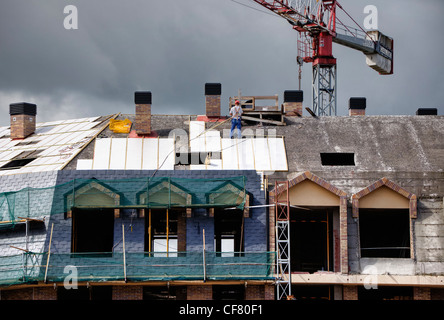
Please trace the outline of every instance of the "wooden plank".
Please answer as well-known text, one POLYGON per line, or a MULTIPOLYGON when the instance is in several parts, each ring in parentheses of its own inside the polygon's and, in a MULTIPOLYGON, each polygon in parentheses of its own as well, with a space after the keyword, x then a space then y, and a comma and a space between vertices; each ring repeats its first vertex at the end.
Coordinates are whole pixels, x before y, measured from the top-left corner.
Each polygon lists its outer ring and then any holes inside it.
POLYGON ((242 118, 242 120, 248 120, 260 122, 269 123, 279 125, 286 125, 286 123, 282 121, 273 120, 267 119, 262 119, 246 116, 243 115, 242 118))
POLYGON ((306 107, 306 109, 310 114, 311 115, 314 117, 317 117, 315 113, 308 107, 306 107))

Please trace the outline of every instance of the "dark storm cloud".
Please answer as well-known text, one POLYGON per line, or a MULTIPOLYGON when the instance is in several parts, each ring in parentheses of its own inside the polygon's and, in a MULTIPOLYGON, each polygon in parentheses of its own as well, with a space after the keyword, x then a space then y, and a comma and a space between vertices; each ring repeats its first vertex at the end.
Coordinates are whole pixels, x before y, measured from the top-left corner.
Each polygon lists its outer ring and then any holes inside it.
MULTIPOLYGON (((8 104, 19 101, 37 102, 39 121, 43 121, 115 113, 133 113, 133 92, 137 90, 149 90, 153 92, 153 113, 200 114, 204 112, 203 88, 206 82, 222 82, 223 114, 228 105, 228 97, 236 95, 239 89, 247 95, 282 95, 284 90, 297 88, 296 33, 283 19, 243 6, 229 0, 173 0, 169 1, 121 0, 70 1, 50 0, 3 0, 0 4, 0 110, 5 116, 0 118, 0 125, 8 125, 8 104), (79 18, 78 30, 65 30, 63 8, 70 4, 77 6, 79 18)), ((338 115, 346 114, 346 104, 350 96, 367 96, 369 114, 413 114, 417 107, 438 107, 444 96, 444 83, 440 74, 443 64, 440 54, 443 44, 431 35, 429 30, 438 29, 444 6, 441 1, 389 1, 376 0, 371 2, 378 7, 380 30, 395 38, 395 76, 381 76, 366 66, 364 54, 335 45, 335 55, 338 59, 338 115)), ((362 11, 367 2, 344 0, 340 2, 361 24, 365 16, 362 11)), ((311 65, 305 65, 303 72, 303 87, 306 105, 311 106, 311 65)), ((251 1, 237 0, 263 11, 251 1)))

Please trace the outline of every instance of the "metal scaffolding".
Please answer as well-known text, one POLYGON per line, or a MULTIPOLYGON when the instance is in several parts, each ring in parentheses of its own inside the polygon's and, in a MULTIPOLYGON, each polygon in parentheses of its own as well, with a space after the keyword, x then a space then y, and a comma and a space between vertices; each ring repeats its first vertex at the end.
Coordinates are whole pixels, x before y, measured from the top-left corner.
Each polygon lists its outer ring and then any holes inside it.
POLYGON ((313 109, 314 113, 318 116, 337 116, 337 98, 336 94, 337 90, 337 76, 336 65, 318 65, 313 66, 313 81, 312 85, 313 95, 313 109))
POLYGON ((290 222, 289 217, 290 213, 289 190, 289 181, 279 182, 275 181, 275 186, 276 227, 277 265, 277 274, 278 276, 276 281, 277 291, 277 300, 287 299, 291 294, 291 280, 290 257, 290 222))

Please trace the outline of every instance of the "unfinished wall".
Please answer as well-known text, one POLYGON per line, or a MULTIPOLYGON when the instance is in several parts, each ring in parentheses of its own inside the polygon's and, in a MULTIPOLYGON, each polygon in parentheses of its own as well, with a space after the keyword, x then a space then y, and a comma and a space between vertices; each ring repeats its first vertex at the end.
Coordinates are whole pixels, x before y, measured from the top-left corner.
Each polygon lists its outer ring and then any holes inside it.
MULTIPOLYGON (((50 171, 48 172, 34 173, 0 176, 0 192, 17 191, 27 188, 43 188, 53 186, 57 178, 57 172, 50 171)), ((25 228, 23 228, 8 231, 6 230, 0 231, 0 251, 2 256, 21 254, 22 251, 12 248, 10 245, 24 249, 26 245, 25 240, 25 228)), ((28 233, 28 250, 35 252, 40 252, 44 251, 43 246, 50 228, 49 221, 49 216, 44 216, 41 218, 45 218, 45 223, 44 228, 34 229, 30 229, 28 233)), ((30 203, 29 205, 40 212, 50 212, 51 202, 37 202, 30 203)), ((52 199, 52 190, 48 190, 48 195, 47 199, 52 199)))
POLYGON ((350 200, 348 202, 348 250, 350 273, 360 273, 368 267, 374 266, 381 274, 386 273, 402 275, 444 275, 444 207, 443 203, 444 189, 443 176, 437 173, 407 172, 351 172, 346 169, 337 169, 329 171, 315 173, 327 180, 333 185, 345 191, 350 196, 366 187, 384 176, 418 196, 418 215, 416 219, 411 219, 412 227, 413 257, 409 259, 397 258, 360 258, 359 229, 359 218, 353 218, 350 200))
POLYGON ((415 271, 418 274, 429 274, 444 275, 444 212, 443 197, 421 198, 418 203, 418 217, 415 222, 414 227, 414 233, 416 257, 417 261, 415 271))
MULTIPOLYGON (((115 219, 114 239, 115 249, 119 253, 122 249, 122 224, 125 224, 125 241, 127 245, 126 250, 130 252, 142 252, 144 248, 144 219, 138 217, 133 210, 121 210, 120 218, 115 219)), ((156 176, 168 176, 180 178, 219 178, 245 175, 247 177, 246 184, 247 191, 251 193, 251 205, 258 205, 265 204, 265 194, 260 189, 260 178, 255 171, 192 171, 178 170, 176 171, 159 171, 156 176)), ((207 209, 194 209, 192 217, 187 219, 186 226, 186 251, 201 251, 203 246, 202 231, 205 227, 206 239, 206 249, 210 251, 214 250, 214 218, 210 217, 207 209)), ((267 217, 265 208, 250 209, 250 217, 245 219, 244 232, 244 245, 245 251, 267 251, 267 217)), ((108 179, 139 178, 144 176, 148 177, 152 175, 154 171, 120 171, 116 170, 78 171, 63 170, 58 173, 57 185, 76 179, 87 178, 108 179)), ((60 252, 71 252, 71 219, 65 219, 61 217, 55 217, 56 226, 54 230, 53 245, 60 252)))

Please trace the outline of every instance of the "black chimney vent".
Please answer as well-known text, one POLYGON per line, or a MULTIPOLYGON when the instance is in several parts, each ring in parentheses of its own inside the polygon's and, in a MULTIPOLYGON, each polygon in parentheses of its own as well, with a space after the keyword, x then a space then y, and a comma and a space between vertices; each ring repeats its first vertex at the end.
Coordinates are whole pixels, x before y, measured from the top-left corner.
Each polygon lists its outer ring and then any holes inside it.
POLYGON ((288 90, 284 91, 284 102, 303 102, 303 91, 299 90, 288 90))
POLYGON ((438 108, 420 108, 416 111, 416 115, 436 115, 438 114, 437 109, 438 108))
POLYGON ((147 91, 142 91, 144 92, 135 92, 135 104, 152 104, 152 96, 151 92, 147 91))
POLYGON ((366 109, 366 98, 364 97, 351 97, 349 100, 349 109, 366 109))
POLYGON ((10 104, 10 115, 28 115, 35 116, 37 111, 37 106, 34 104, 23 102, 22 103, 18 103, 10 104))
POLYGON ((205 95, 221 95, 221 84, 219 83, 206 83, 205 86, 205 95))

